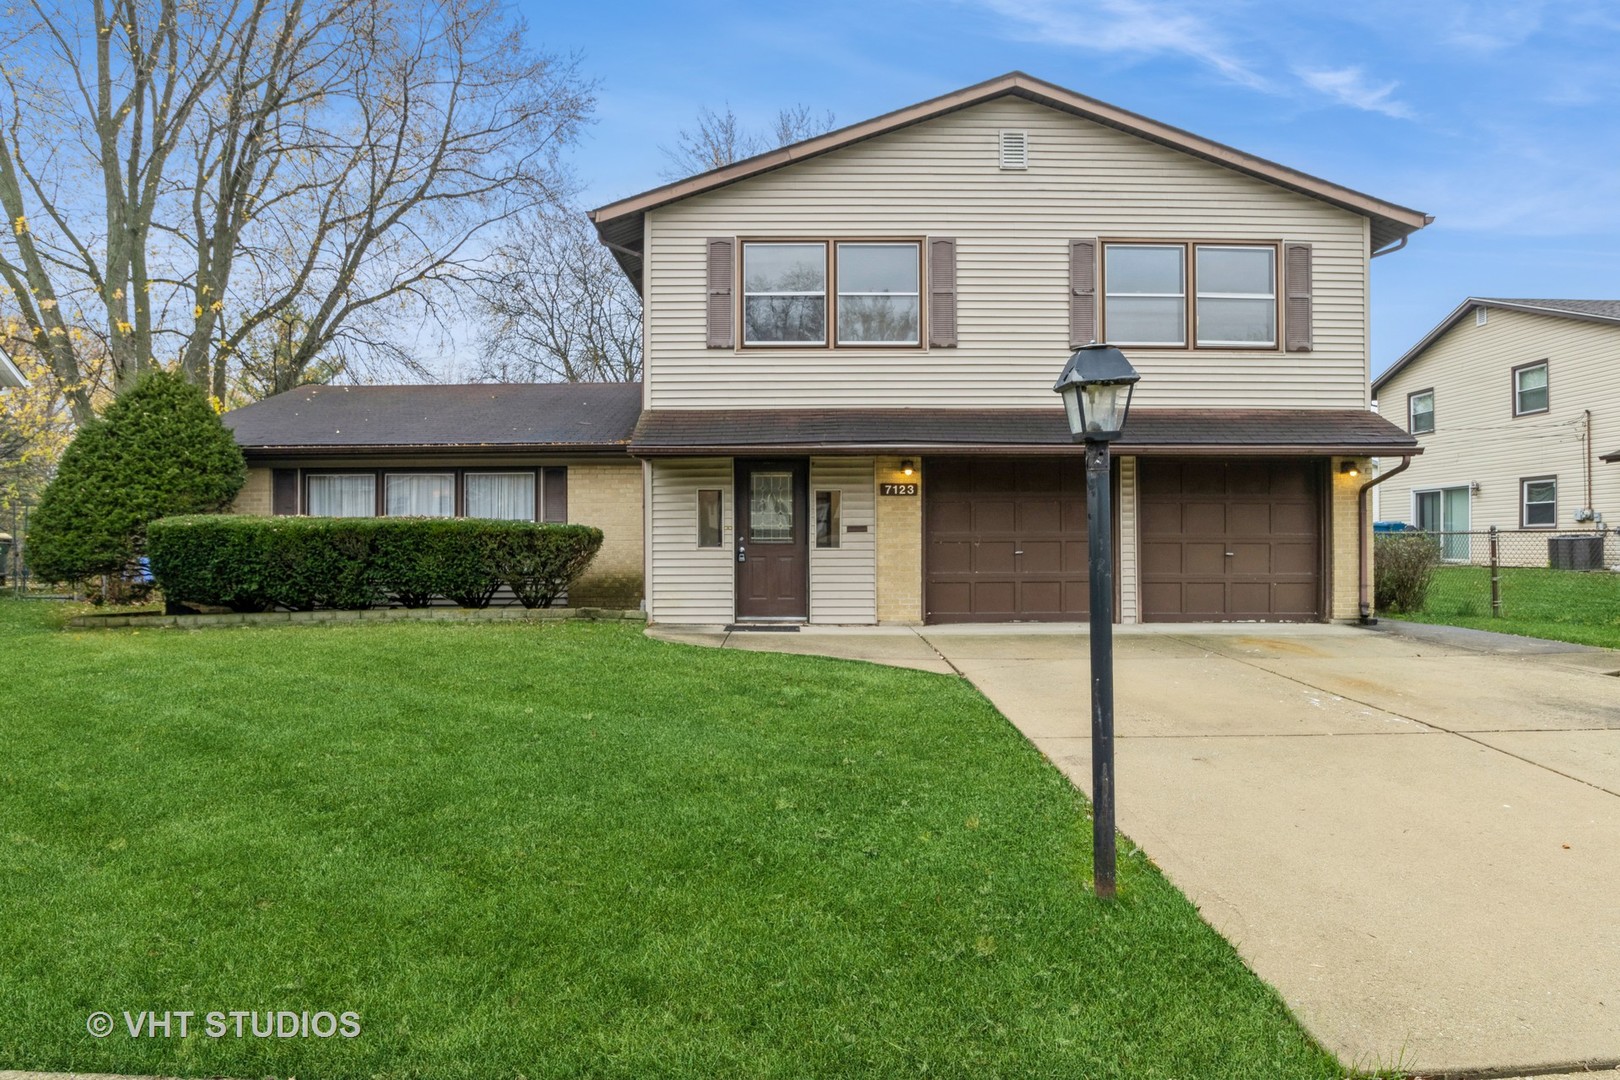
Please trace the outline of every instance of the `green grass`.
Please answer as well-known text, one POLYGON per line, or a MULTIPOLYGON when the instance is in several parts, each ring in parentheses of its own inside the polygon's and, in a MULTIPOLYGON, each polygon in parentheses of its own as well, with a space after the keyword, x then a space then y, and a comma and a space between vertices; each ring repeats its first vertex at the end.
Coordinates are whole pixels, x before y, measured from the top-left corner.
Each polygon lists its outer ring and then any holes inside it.
POLYGON ((0 601, 0 1004, 0 1068, 335 1078, 845 1076, 1334 1077, 1341 1071, 1139 852, 1123 859, 1120 901, 1106 906, 1089 897, 1089 828, 1084 801, 974 690, 956 678, 830 660, 693 648, 651 641, 627 625, 385 624, 180 631, 55 631, 58 608, 0 601), (130 1039, 120 1013, 143 1010, 357 1010, 362 1032, 355 1039, 130 1039), (93 1009, 118 1017, 115 1034, 97 1041, 84 1028, 93 1009))
POLYGON ((1620 574, 1605 572, 1582 573, 1544 568, 1501 568, 1499 586, 1503 616, 1492 617, 1490 568, 1481 566, 1445 566, 1436 570, 1423 612, 1394 614, 1389 617, 1417 622, 1450 625, 1620 649, 1620 574))

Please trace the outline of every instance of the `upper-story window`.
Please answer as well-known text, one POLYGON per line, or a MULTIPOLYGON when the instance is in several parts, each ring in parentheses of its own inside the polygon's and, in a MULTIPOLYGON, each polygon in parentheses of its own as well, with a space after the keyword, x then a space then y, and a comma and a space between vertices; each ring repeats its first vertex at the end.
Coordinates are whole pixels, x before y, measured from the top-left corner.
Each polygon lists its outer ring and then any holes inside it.
POLYGON ((1546 412, 1549 408, 1549 385, 1547 360, 1513 368, 1513 383, 1514 405, 1513 412, 1515 416, 1546 412))
POLYGON ((1278 346, 1277 245, 1177 242, 1173 243, 1108 243, 1104 245, 1104 335, 1111 343, 1144 347, 1186 348, 1191 340, 1196 347, 1272 349, 1278 346))
POLYGON ((916 346, 920 344, 921 302, 921 244, 914 241, 862 241, 750 241, 742 244, 742 310, 745 346, 916 346))
POLYGON ((1435 397, 1433 389, 1413 393, 1409 395, 1409 433, 1414 434, 1432 433, 1435 429, 1435 397))

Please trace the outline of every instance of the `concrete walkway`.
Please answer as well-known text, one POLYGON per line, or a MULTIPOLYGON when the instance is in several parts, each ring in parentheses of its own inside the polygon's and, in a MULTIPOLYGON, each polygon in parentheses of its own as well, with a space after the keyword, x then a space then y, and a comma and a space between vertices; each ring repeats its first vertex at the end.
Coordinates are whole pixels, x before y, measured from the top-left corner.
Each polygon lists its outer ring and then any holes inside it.
MULTIPOLYGON (((1385 622, 1382 632, 1335 626, 1124 627, 1116 637, 1119 823, 1327 1046, 1349 1066, 1397 1066, 1421 1075, 1507 1076, 1620 1067, 1620 677, 1620 653, 1385 622)), ((723 647, 843 656, 966 676, 1079 787, 1089 787, 1087 642, 1079 627, 826 628, 787 633, 651 630, 655 636, 723 647)))

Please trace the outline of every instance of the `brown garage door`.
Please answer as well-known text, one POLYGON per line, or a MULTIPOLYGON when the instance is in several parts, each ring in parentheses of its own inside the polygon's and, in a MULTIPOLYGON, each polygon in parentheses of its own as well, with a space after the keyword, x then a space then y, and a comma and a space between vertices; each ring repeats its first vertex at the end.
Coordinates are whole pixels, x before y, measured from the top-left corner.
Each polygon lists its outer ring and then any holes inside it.
POLYGON ((1088 611, 1088 563, 1083 460, 1077 455, 1066 458, 1012 458, 928 459, 923 470, 927 537, 925 608, 928 622, 1071 621, 1085 618, 1088 611))
POLYGON ((1321 463, 1294 459, 1200 459, 1168 460, 1145 458, 1139 462, 1139 486, 1142 615, 1145 621, 1315 621, 1321 613, 1321 463))

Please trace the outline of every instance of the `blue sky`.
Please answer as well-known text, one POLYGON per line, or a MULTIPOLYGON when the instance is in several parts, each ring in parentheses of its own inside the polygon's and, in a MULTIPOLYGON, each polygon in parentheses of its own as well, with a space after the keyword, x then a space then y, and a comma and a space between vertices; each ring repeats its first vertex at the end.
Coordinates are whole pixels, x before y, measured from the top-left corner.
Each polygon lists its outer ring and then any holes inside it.
POLYGON ((667 165, 659 149, 704 106, 730 106, 745 120, 763 128, 780 106, 799 103, 834 112, 841 126, 1015 69, 1435 216, 1404 250, 1373 263, 1373 367, 1381 370, 1467 295, 1620 298, 1620 3, 1615 0, 1357 0, 1332 6, 1250 0, 863 0, 794 4, 602 0, 589 4, 520 0, 536 46, 581 56, 583 70, 601 81, 596 120, 571 160, 590 206, 656 185, 667 165))

